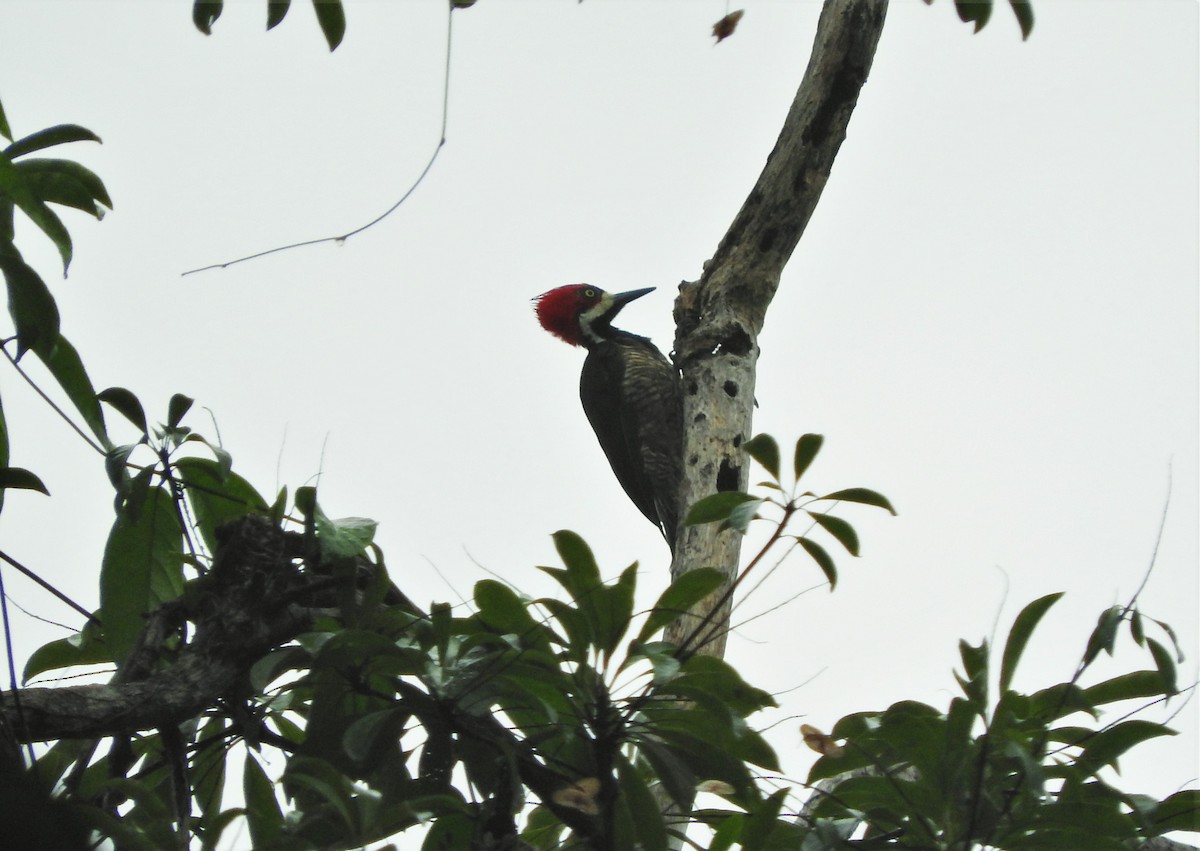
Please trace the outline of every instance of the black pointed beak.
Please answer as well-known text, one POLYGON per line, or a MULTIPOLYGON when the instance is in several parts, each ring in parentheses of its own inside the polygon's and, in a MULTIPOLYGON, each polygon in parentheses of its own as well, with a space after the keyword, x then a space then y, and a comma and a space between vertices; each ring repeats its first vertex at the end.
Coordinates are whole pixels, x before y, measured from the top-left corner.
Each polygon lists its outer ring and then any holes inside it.
POLYGON ((657 288, 653 287, 645 288, 612 294, 614 309, 611 315, 614 315, 628 303, 652 292, 657 288))

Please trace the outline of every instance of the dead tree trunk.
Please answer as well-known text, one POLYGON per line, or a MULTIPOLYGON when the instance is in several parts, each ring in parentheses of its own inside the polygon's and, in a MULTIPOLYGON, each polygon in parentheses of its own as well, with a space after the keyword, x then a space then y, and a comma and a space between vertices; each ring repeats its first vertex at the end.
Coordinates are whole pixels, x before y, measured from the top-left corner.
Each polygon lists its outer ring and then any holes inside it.
MULTIPOLYGON (((684 478, 679 504, 687 506, 715 492, 746 490, 749 466, 742 445, 751 435, 759 334, 782 273, 807 224, 825 186, 862 87, 867 78, 886 15, 887 0, 826 0, 819 21, 810 60, 777 142, 761 174, 698 281, 681 283, 675 309, 677 329, 674 351, 684 379, 684 478)), ((726 588, 737 575, 741 536, 731 531, 717 533, 715 524, 681 529, 672 568, 673 576, 702 566, 717 567, 726 574, 726 588)), ((723 657, 731 602, 720 589, 668 629, 667 640, 679 644, 703 622, 714 636, 699 652, 723 657)))

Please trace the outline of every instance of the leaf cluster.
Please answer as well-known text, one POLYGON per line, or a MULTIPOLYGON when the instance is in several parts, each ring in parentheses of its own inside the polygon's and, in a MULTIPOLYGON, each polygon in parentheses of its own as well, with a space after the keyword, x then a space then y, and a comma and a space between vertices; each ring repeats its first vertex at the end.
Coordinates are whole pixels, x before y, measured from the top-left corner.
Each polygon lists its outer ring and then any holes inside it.
MULTIPOLYGON (((1145 740, 1174 733, 1165 725, 1125 715, 1101 724, 1103 710, 1121 702, 1167 699, 1176 694, 1174 667, 1153 650, 1155 669, 1134 671, 1082 688, 1078 679, 1096 657, 1092 647, 1112 649, 1114 610, 1108 611, 1092 635, 1078 671, 1071 680, 1024 694, 1012 687, 1017 666, 1037 625, 1062 594, 1053 594, 1032 602, 1015 618, 996 669, 989 645, 960 642, 962 671, 955 674, 961 692, 944 711, 913 701, 898 702, 884 711, 852 714, 836 723, 831 737, 844 741, 837 754, 820 758, 807 777, 815 792, 805 815, 815 833, 824 837, 820 848, 1004 849, 1008 851, 1078 848, 1118 851, 1171 830, 1200 830, 1200 793, 1189 789, 1161 800, 1121 792, 1111 784, 1103 769, 1116 768, 1120 757, 1145 740), (998 694, 994 699, 989 691, 994 680, 998 694)), ((1141 629, 1138 618, 1129 618, 1131 632, 1141 629)))

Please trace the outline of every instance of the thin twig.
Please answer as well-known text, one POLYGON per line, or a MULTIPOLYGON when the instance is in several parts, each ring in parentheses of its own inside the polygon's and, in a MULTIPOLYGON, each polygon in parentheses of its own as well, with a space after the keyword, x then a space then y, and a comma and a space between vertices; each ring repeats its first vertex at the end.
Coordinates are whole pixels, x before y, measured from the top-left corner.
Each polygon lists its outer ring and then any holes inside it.
POLYGON ((0 559, 12 566, 66 604, 84 616, 88 620, 95 620, 93 614, 67 596, 37 574, 8 555, 0 549, 0 559))
POLYGON ((446 141, 446 130, 448 119, 448 100, 452 37, 453 5, 448 4, 450 10, 447 25, 441 125, 438 142, 425 166, 415 181, 391 207, 367 223, 342 234, 296 242, 288 245, 279 246, 221 263, 217 263, 185 271, 180 276, 185 276, 214 269, 224 269, 231 266, 273 254, 298 248, 330 242, 343 243, 352 237, 372 227, 389 216, 407 200, 422 182, 431 169, 446 141))
POLYGON ((0 349, 16 371, 34 390, 89 446, 102 455, 107 455, 106 451, 97 443, 64 412, 59 405, 52 400, 20 366, 18 362, 7 349, 5 343, 0 343, 0 349))

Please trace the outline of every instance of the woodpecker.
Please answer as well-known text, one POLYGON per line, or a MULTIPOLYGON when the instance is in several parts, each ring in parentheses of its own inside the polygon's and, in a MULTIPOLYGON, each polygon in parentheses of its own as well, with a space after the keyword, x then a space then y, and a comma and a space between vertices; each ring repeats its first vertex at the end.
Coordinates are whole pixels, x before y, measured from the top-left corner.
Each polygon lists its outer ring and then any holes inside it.
POLYGON ((559 287, 534 298, 536 315, 544 329, 572 345, 588 349, 581 374, 580 393, 583 408, 620 484, 638 509, 661 530, 673 552, 679 516, 677 501, 682 462, 682 392, 677 370, 649 339, 612 327, 612 321, 626 304, 654 290, 648 288, 613 294, 591 285, 579 284, 559 287))

